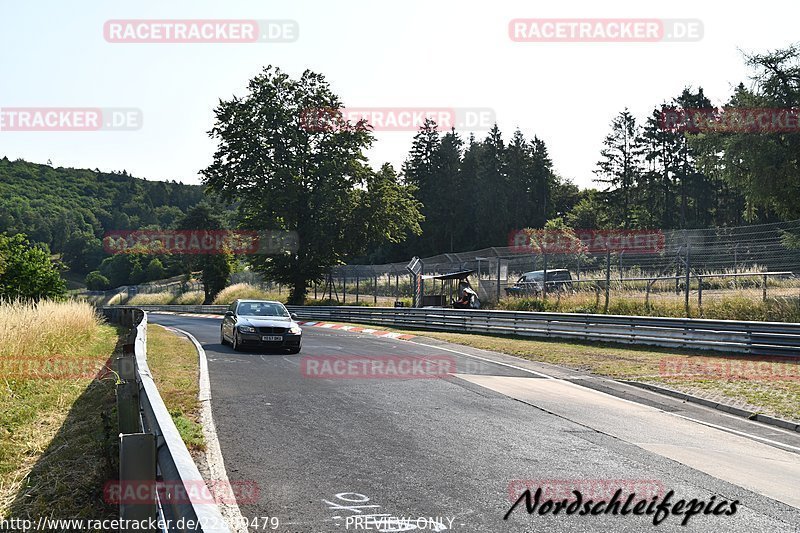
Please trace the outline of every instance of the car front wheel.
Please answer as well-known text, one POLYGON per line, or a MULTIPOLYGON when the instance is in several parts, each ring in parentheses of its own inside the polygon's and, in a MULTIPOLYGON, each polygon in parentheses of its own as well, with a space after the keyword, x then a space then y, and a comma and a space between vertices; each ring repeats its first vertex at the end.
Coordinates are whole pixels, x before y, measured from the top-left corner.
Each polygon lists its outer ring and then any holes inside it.
POLYGON ((225 338, 224 333, 221 329, 220 331, 220 344, 225 345, 227 345, 227 342, 225 338))
POLYGON ((233 332, 233 333, 231 346, 234 351, 239 351, 241 347, 238 336, 238 332, 235 328, 233 332))

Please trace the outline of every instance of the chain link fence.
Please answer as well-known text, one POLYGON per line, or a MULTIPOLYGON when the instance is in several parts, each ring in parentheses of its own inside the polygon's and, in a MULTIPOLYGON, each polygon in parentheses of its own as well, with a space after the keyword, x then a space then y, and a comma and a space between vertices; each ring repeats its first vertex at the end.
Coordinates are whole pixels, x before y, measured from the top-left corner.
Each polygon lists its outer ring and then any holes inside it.
MULTIPOLYGON (((427 294, 441 290, 431 277, 466 270, 475 271, 468 279, 484 303, 494 305, 515 297, 555 300, 557 306, 577 310, 607 310, 614 307, 623 312, 626 306, 673 306, 687 309, 695 306, 712 305, 717 301, 735 299, 740 302, 800 298, 800 248, 795 247, 800 239, 800 221, 738 227, 657 232, 661 238, 658 248, 642 251, 635 248, 599 249, 585 246, 578 250, 544 246, 505 246, 422 258, 423 292, 427 294), (565 269, 572 280, 548 282, 534 290, 518 282, 526 272, 565 269)), ((328 278, 315 288, 317 296, 345 303, 365 302, 389 305, 399 300, 410 304, 414 293, 413 277, 406 268, 408 262, 375 265, 346 265, 332 269, 328 278)))

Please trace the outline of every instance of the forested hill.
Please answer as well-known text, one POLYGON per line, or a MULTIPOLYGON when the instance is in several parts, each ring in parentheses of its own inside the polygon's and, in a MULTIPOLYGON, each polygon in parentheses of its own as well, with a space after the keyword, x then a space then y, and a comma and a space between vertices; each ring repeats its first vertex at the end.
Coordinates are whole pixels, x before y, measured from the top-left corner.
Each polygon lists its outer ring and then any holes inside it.
POLYGON ((17 160, 13 162, 4 157, 0 161, 0 233, 25 233, 31 241, 46 243, 54 253, 62 253, 65 263, 75 272, 87 272, 96 268, 103 257, 101 239, 105 231, 116 229, 137 229, 148 226, 166 228, 203 199, 203 188, 198 185, 189 185, 176 182, 149 181, 133 177, 124 171, 108 173, 85 169, 59 168, 17 160))

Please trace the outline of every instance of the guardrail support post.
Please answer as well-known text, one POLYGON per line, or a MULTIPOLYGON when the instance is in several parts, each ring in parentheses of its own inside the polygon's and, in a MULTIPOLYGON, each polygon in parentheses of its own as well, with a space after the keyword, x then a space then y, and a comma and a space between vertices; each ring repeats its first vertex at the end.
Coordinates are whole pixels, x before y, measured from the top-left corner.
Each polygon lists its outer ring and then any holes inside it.
POLYGON ((134 382, 127 381, 117 386, 116 391, 118 422, 118 426, 121 433, 134 433, 140 431, 140 422, 138 384, 134 382))
POLYGON ((158 517, 156 505, 156 448, 154 435, 147 433, 135 433, 133 434, 120 434, 120 505, 121 531, 158 531, 158 528, 148 528, 146 525, 149 520, 157 521, 158 517), (129 521, 135 521, 139 527, 131 526, 129 521), (131 497, 135 498, 135 504, 130 501, 131 497), (124 527, 127 523, 131 527, 124 527))

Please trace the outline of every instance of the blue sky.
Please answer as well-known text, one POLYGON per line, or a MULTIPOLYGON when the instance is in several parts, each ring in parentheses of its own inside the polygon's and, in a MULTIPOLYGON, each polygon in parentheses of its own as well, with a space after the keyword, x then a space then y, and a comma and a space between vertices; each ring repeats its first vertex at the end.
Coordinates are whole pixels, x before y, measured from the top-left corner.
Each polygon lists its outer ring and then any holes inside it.
MULTIPOLYGON (((137 131, 73 132, 0 132, 0 155, 62 166, 123 170, 144 178, 199 182, 197 172, 209 163, 215 146, 206 133, 213 124, 213 108, 219 100, 243 93, 247 81, 265 65, 273 64, 296 76, 307 68, 323 73, 348 107, 491 107, 507 140, 517 126, 529 137, 535 134, 547 141, 557 172, 583 186, 592 186, 592 172, 611 118, 626 106, 642 117, 654 106, 678 94, 686 84, 701 85, 716 104, 724 102, 734 85, 748 77, 740 51, 762 51, 787 45, 798 38, 796 27, 800 3, 765 1, 739 8, 735 2, 672 1, 668 2, 574 1, 569 2, 413 0, 399 2, 348 0, 265 1, 75 2, 0 0, 0 107, 130 107, 142 109, 145 124, 137 131), (515 18, 594 18, 691 18, 703 20, 704 36, 699 42, 661 43, 514 43, 508 37, 508 22, 515 18), (103 39, 103 24, 110 19, 238 19, 291 19, 299 22, 300 38, 292 43, 217 44, 112 44, 103 39)), ((387 161, 399 167, 409 148, 413 132, 380 132, 369 156, 375 166, 387 161)))

